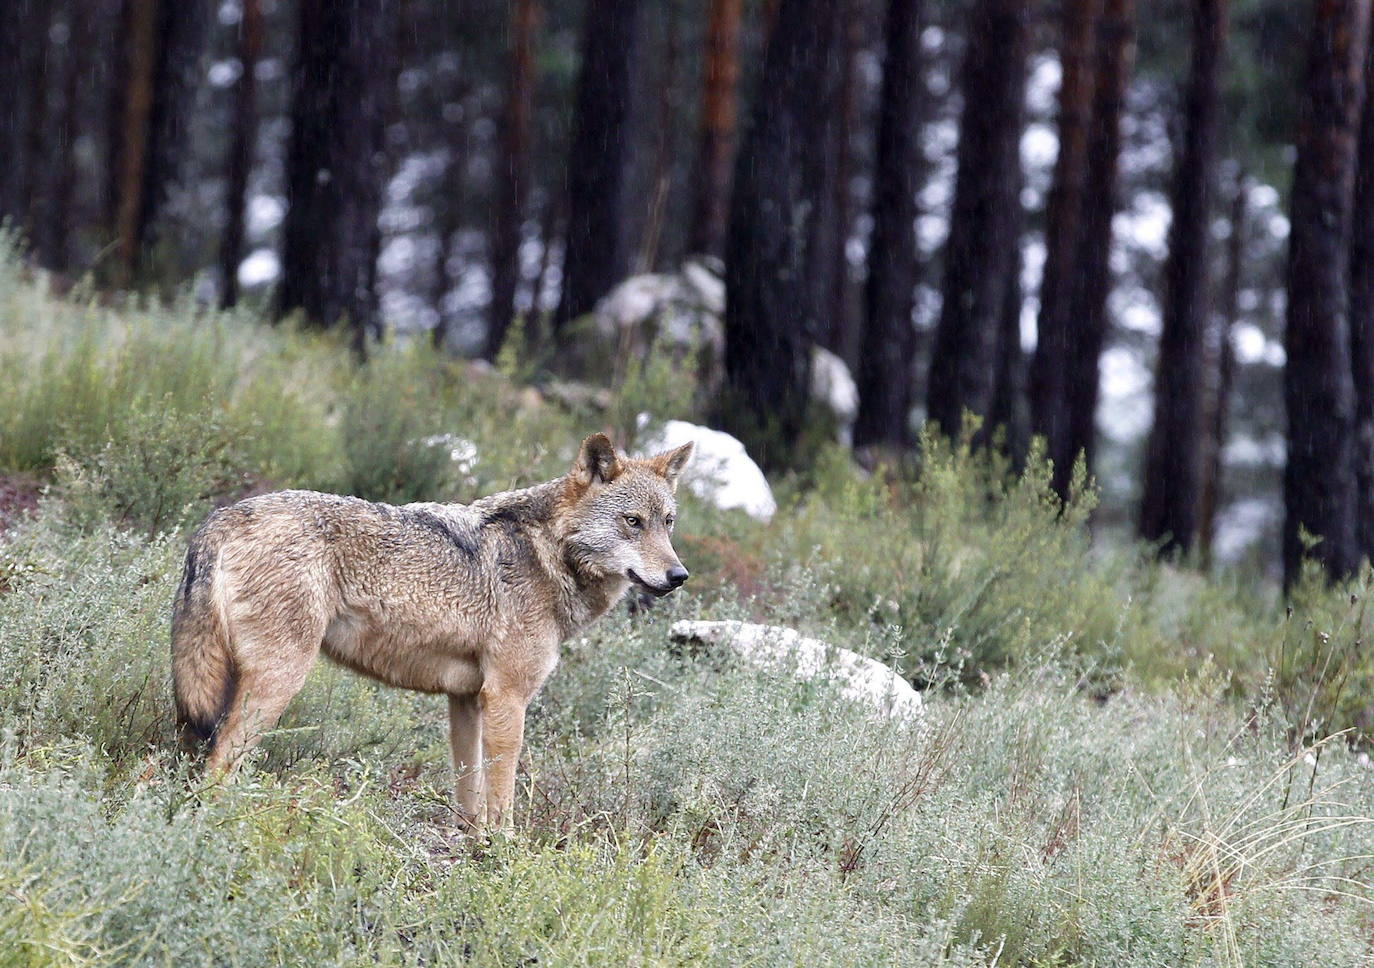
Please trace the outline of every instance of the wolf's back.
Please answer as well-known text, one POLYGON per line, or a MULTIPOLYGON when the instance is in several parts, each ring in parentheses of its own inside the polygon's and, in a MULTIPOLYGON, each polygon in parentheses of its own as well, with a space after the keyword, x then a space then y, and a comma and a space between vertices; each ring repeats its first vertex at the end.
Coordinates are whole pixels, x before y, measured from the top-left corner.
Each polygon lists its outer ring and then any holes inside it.
POLYGON ((234 695, 235 674, 222 603, 217 600, 219 545, 212 518, 193 537, 187 551, 182 580, 173 609, 172 626, 172 671, 178 723, 184 743, 210 740, 234 695))

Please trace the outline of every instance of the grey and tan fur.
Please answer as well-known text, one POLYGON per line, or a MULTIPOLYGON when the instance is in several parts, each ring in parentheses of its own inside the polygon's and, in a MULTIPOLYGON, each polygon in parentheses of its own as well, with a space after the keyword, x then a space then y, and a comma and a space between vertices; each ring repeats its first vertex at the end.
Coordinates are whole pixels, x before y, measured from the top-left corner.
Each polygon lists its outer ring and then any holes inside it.
POLYGON ((692 444, 649 459, 627 459, 599 434, 588 437, 568 475, 539 485, 489 496, 470 505, 423 503, 398 507, 308 491, 285 491, 251 498, 212 513, 192 539, 173 612, 172 665, 178 716, 185 737, 211 741, 208 769, 228 770, 270 729, 302 686, 318 654, 393 686, 448 695, 459 812, 472 827, 509 822, 526 708, 556 664, 560 642, 606 613, 634 582, 656 595, 668 594, 688 577, 671 544, 677 479, 691 456, 692 444))

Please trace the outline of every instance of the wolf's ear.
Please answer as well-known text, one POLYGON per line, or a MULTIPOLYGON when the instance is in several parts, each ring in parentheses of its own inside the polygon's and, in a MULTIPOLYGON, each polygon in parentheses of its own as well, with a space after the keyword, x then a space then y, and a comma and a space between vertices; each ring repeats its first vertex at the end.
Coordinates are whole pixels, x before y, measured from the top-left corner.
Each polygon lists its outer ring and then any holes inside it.
POLYGON ((574 475, 580 483, 586 486, 596 482, 609 483, 621 474, 623 465, 610 440, 605 434, 598 433, 587 437, 583 442, 573 470, 574 475))
POLYGON ((653 469, 667 480, 671 488, 675 491, 681 474, 690 461, 694 451, 694 442, 689 442, 675 449, 656 456, 652 460, 653 469))

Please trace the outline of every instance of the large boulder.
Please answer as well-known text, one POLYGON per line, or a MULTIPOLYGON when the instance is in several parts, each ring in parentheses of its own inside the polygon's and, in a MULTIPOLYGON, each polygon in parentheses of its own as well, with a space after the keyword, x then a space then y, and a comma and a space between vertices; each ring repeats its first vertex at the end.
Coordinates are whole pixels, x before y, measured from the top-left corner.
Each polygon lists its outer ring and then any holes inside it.
POLYGON ((812 346, 811 391, 812 401, 826 409, 834 420, 836 439, 845 447, 852 447, 852 429, 857 416, 859 401, 857 385, 846 363, 836 354, 820 346, 812 346))
POLYGON ((622 378, 630 363, 645 363, 653 349, 666 354, 675 368, 694 374, 703 401, 717 391, 722 381, 724 286, 718 263, 705 259, 688 261, 679 273, 644 273, 627 278, 603 297, 589 316, 575 323, 574 338, 569 340, 554 367, 572 379, 611 384, 622 378))
POLYGON ((791 675, 803 681, 826 679, 836 683, 845 697, 871 708, 882 716, 903 722, 915 720, 922 712, 922 697, 907 680, 882 663, 817 639, 806 637, 791 628, 733 621, 684 621, 673 623, 669 636, 676 643, 726 647, 743 660, 768 672, 791 675))
POLYGON ((640 415, 641 432, 638 438, 638 449, 645 453, 659 453, 694 441, 696 445, 693 457, 683 475, 683 486, 700 498, 721 509, 740 509, 762 522, 770 520, 778 508, 770 487, 761 469, 749 456, 743 444, 727 433, 681 420, 668 420, 655 428, 647 415, 640 415))
MULTIPOLYGON (((698 404, 706 408, 715 400, 724 380, 724 315, 726 294, 719 260, 702 257, 687 261, 678 273, 642 274, 625 279, 599 302, 556 365, 560 371, 576 379, 611 384, 622 377, 630 361, 645 362, 653 349, 664 352, 678 370, 695 376, 698 404)), ((839 442, 849 447, 858 407, 857 384, 843 359, 819 346, 812 346, 810 393, 821 412, 820 418, 829 421, 839 442)))

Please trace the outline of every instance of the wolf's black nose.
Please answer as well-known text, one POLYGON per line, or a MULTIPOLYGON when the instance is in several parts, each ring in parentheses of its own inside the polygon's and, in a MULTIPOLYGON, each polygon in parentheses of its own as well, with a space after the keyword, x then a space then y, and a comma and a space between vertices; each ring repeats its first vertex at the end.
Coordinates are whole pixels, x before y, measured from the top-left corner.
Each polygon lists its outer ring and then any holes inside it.
POLYGON ((666 576, 667 581, 675 588, 681 586, 689 577, 689 573, 685 568, 678 566, 667 571, 666 576))

